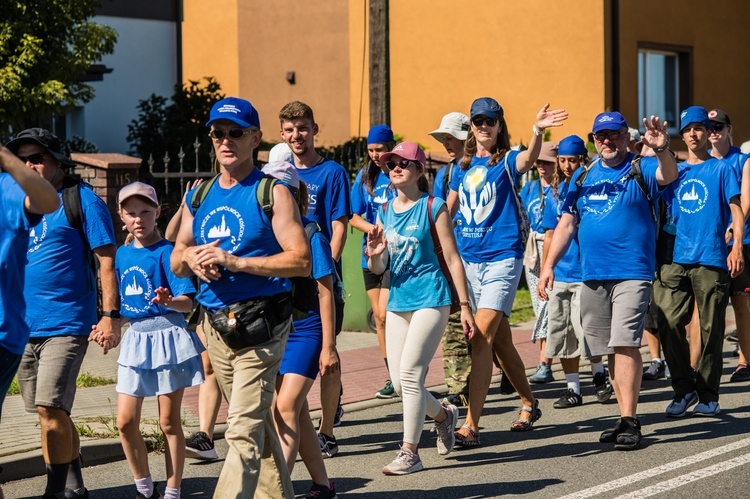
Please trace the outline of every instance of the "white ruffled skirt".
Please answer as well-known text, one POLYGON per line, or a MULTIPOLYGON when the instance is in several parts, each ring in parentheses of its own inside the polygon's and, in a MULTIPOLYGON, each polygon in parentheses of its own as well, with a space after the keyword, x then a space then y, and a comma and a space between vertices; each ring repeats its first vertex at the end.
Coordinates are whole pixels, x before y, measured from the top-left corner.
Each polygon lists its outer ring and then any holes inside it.
POLYGON ((187 324, 183 315, 179 313, 172 313, 162 316, 133 319, 120 344, 120 354, 118 360, 118 381, 116 387, 116 392, 138 397, 144 397, 168 394, 183 388, 200 384, 204 381, 204 372, 200 353, 205 350, 196 333, 187 330, 187 324))

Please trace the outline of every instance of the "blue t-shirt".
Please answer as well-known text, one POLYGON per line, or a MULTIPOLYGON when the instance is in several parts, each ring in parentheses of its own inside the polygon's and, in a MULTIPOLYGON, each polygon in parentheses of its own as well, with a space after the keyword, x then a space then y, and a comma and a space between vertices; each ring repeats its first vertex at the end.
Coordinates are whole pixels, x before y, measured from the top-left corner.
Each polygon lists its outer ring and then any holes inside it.
POLYGON ((433 196, 441 199, 447 202, 448 195, 450 191, 450 182, 454 174, 460 170, 460 166, 456 164, 455 159, 443 167, 436 173, 433 184, 433 196))
MULTIPOLYGON (((257 198, 257 185, 264 175, 257 167, 242 181, 228 189, 223 188, 217 180, 211 188, 197 211, 193 213, 191 204, 195 189, 188 192, 186 199, 186 205, 194 215, 193 228, 193 235, 197 245, 207 244, 218 239, 220 248, 238 257, 263 257, 277 254, 282 251, 274 235, 270 220, 263 211, 257 198)), ((234 273, 222 268, 220 278, 210 283, 201 282, 197 300, 210 311, 214 312, 231 304, 251 298, 270 296, 291 290, 291 283, 289 279, 278 277, 267 277, 241 272, 234 273)))
MULTIPOLYGON (((41 217, 26 212, 24 206, 26 194, 8 173, 2 172, 0 176, 0 346, 17 355, 22 353, 29 338, 30 330, 25 320, 26 302, 21 292, 24 287, 25 270, 30 228, 41 217)), ((39 301, 30 303, 32 308, 46 309, 47 303, 39 301)))
MULTIPOLYGON (((312 236, 310 241, 312 262, 312 270, 311 274, 312 278, 317 280, 325 277, 334 275, 333 259, 331 253, 330 243, 323 233, 319 231, 312 236)), ((313 309, 307 311, 309 315, 305 318, 300 320, 294 321, 293 326, 295 335, 302 335, 307 336, 320 337, 322 333, 322 325, 319 302, 317 300, 313 309)), ((310 221, 308 218, 303 217, 302 222, 305 227, 310 221)))
POLYGON ((455 220, 457 225, 456 232, 459 251, 464 261, 477 263, 498 261, 510 258, 522 258, 525 241, 521 241, 518 216, 513 191, 520 177, 516 167, 518 151, 509 151, 507 155, 507 162, 513 178, 512 184, 505 169, 505 158, 501 159, 495 166, 488 166, 490 157, 474 157, 467 170, 457 169, 452 179, 450 188, 458 193, 459 207, 455 220))
MULTIPOLYGON (((31 330, 31 338, 62 336, 88 336, 91 331, 91 326, 97 322, 97 290, 89 269, 83 243, 77 230, 69 224, 62 203, 55 212, 43 216, 39 222, 33 226, 29 235, 28 256, 24 294, 27 304, 38 304, 27 308, 26 320, 31 330)), ((80 190, 85 232, 92 249, 115 244, 114 230, 111 216, 105 203, 89 188, 82 186, 80 190)), ((62 199, 62 190, 57 193, 62 199)))
MULTIPOLYGON (((568 193, 563 204, 562 213, 578 213, 579 224, 578 235, 581 257, 583 281, 598 280, 653 280, 656 263, 655 256, 656 228, 647 198, 634 179, 629 176, 634 155, 629 154, 623 162, 613 167, 604 166, 599 159, 592 165, 579 192, 576 181, 585 169, 580 167, 572 176, 568 193)), ((656 180, 657 160, 651 156, 642 159, 640 166, 643 178, 651 196, 652 202, 656 204, 661 192, 656 180)))
POLYGON ((718 267, 727 270, 727 260, 728 251, 725 239, 725 232, 729 224, 730 214, 729 203, 732 197, 740 195, 739 181, 736 171, 730 163, 715 158, 711 158, 701 163, 692 165, 686 162, 678 163, 678 179, 665 189, 665 197, 668 207, 668 212, 677 227, 673 261, 682 264, 695 264, 718 267))
MULTIPOLYGON (((366 221, 372 224, 376 223, 378 211, 385 202, 395 197, 397 193, 390 183, 390 179, 388 175, 380 171, 373 188, 374 195, 369 193, 367 188, 363 182, 363 177, 366 167, 359 171, 351 188, 351 205, 353 213, 361 215, 366 221)), ((367 258, 364 254, 364 250, 366 245, 367 234, 364 234, 362 245, 362 268, 367 268, 367 258)))
POLYGON ((176 297, 184 295, 195 294, 195 288, 190 279, 177 277, 172 271, 170 265, 170 259, 173 247, 169 241, 163 239, 147 247, 138 248, 133 244, 121 246, 117 251, 115 264, 120 294, 120 312, 122 316, 131 319, 136 319, 154 316, 162 316, 175 311, 171 309, 151 302, 156 296, 155 289, 162 287, 170 289, 172 296, 176 297))
MULTIPOLYGON (((741 184, 742 183, 743 169, 745 163, 750 156, 741 152, 741 149, 735 146, 731 146, 728 154, 723 159, 723 161, 728 162, 732 165, 741 184)), ((750 244, 750 217, 746 220, 744 232, 743 245, 750 244)), ((734 244, 733 240, 730 240, 730 247, 734 244)), ((732 218, 730 213, 730 215, 730 225, 732 218)))
MULTIPOLYGON (((575 234, 571 241, 567 251, 555 266, 555 280, 560 282, 567 283, 582 282, 580 251, 577 234, 575 234)), ((544 231, 549 230, 555 230, 558 224, 562 211, 562 205, 567 193, 569 186, 568 182, 563 182, 558 185, 558 193, 557 198, 551 188, 546 196, 545 207, 541 224, 544 231)))
POLYGON ((307 217, 318 223, 322 232, 330 242, 332 235, 332 221, 345 216, 350 219, 352 211, 350 199, 350 184, 348 174, 344 168, 333 160, 324 159, 320 163, 308 168, 298 168, 299 177, 306 183, 308 190, 309 205, 307 217))
MULTIPOLYGON (((450 288, 438 261, 430 229, 430 222, 427 210, 429 195, 425 193, 413 206, 403 213, 395 213, 392 202, 388 204, 385 211, 379 212, 379 218, 384 228, 384 235, 386 239, 390 258, 389 267, 391 273, 390 290, 387 306, 387 311, 402 312, 451 305, 450 288)), ((438 198, 432 202, 433 220, 437 219, 438 210, 446 203, 438 198)))
POLYGON ((538 233, 543 233, 542 220, 544 215, 543 210, 546 206, 546 197, 551 191, 551 186, 543 187, 541 197, 539 188, 541 180, 537 179, 528 182, 524 185, 520 193, 520 196, 526 208, 529 217, 531 230, 538 233), (545 207, 542 206, 542 199, 545 199, 545 207))

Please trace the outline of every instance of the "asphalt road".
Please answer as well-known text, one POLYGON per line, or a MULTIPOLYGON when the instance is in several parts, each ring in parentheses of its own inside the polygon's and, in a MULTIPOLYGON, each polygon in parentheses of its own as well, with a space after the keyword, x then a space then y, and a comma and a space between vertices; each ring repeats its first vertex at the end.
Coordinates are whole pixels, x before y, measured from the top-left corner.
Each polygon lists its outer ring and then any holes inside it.
MULTIPOLYGON (((434 436, 425 425, 420 452, 426 470, 408 476, 392 477, 382 475, 381 468, 395 457, 401 433, 401 403, 389 404, 345 414, 343 425, 336 430, 341 452, 325 462, 341 497, 396 498, 476 498, 509 496, 558 497, 744 497, 750 488, 750 403, 747 394, 750 384, 730 384, 726 382, 737 359, 726 358, 721 398, 722 413, 717 417, 671 420, 664 417, 663 412, 672 395, 667 379, 644 383, 639 410, 645 436, 642 448, 631 452, 615 451, 611 444, 599 444, 597 435, 614 423, 617 403, 597 404, 590 376, 583 376, 584 405, 573 409, 553 409, 552 405, 564 388, 563 380, 535 387, 544 414, 531 433, 511 433, 508 428, 520 405, 518 397, 498 395, 497 386, 492 387, 482 422, 482 448, 458 449, 445 458, 438 456, 434 436)), ((84 476, 92 498, 133 498, 135 490, 127 463, 122 461, 84 469, 84 476)), ((205 463, 188 460, 182 486, 183 497, 210 497, 223 462, 205 463)), ((39 497, 44 489, 45 477, 7 483, 4 487, 6 498, 39 497)), ((303 496, 310 486, 309 477, 302 463, 298 462, 293 474, 296 493, 303 496)), ((151 475, 164 486, 164 457, 158 454, 150 454, 151 475)), ((226 455, 226 443, 222 440, 216 443, 219 454, 226 455)))

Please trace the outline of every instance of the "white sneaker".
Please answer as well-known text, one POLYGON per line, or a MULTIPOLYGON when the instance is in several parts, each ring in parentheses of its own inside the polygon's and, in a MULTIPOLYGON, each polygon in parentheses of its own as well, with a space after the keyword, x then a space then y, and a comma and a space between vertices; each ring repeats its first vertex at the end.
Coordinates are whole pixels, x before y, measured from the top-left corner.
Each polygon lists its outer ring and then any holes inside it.
POLYGON ((698 402, 698 396, 696 390, 682 396, 676 396, 666 409, 665 414, 668 417, 678 418, 686 415, 687 411, 690 407, 698 402))
POLYGON ((423 465, 421 460, 418 455, 412 452, 406 448, 402 447, 394 460, 389 464, 383 468, 382 472, 387 475, 404 475, 423 470, 423 465))
POLYGON ((445 420, 441 423, 435 422, 432 432, 433 431, 437 433, 437 444, 438 454, 442 456, 449 454, 452 450, 455 444, 455 428, 459 413, 457 406, 443 403, 443 408, 445 409, 447 416, 445 420))
POLYGON ((707 402, 701 402, 697 404, 693 410, 693 416, 700 416, 705 417, 712 416, 716 415, 720 413, 720 404, 716 401, 711 401, 707 402))

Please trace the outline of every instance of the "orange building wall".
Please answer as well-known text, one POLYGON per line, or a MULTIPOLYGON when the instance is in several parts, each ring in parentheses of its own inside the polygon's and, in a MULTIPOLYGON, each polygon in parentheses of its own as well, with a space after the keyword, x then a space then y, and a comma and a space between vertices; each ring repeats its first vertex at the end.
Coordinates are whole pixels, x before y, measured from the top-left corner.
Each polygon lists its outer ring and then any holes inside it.
POLYGON ((747 34, 747 21, 750 17, 750 2, 739 2, 732 0, 715 0, 711 2, 696 0, 663 0, 656 2, 649 0, 620 1, 621 9, 621 107, 624 113, 634 117, 637 112, 637 60, 638 42, 647 42, 689 46, 693 47, 693 92, 691 104, 704 106, 708 109, 719 107, 728 113, 733 122, 733 137, 736 145, 750 139, 750 100, 747 93, 750 88, 750 73, 746 69, 750 47, 750 39, 747 34))
POLYGON ((528 143, 536 114, 547 101, 554 108, 563 107, 571 116, 563 128, 552 130, 552 141, 573 133, 583 136, 590 130, 593 117, 604 108, 604 8, 602 0, 569 0, 564 2, 497 0, 458 2, 446 0, 412 0, 408 2, 391 2, 391 71, 392 125, 395 132, 438 151, 442 147, 426 133, 437 127, 443 115, 451 111, 468 112, 473 99, 486 95, 496 98, 504 108, 512 143, 528 143))
POLYGON ((240 91, 239 78, 238 37, 237 0, 190 0, 183 3, 182 41, 183 61, 183 75, 184 81, 201 79, 212 75, 221 85, 223 92, 229 95, 235 95, 240 91))

